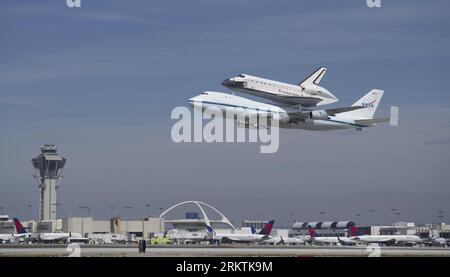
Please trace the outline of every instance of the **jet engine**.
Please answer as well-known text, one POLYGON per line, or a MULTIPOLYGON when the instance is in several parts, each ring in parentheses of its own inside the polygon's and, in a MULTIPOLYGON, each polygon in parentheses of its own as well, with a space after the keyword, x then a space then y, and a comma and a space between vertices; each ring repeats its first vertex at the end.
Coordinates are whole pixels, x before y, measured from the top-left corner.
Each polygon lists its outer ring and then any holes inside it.
POLYGON ((310 114, 310 119, 328 119, 328 115, 326 111, 324 110, 314 110, 316 111, 311 111, 310 114))
POLYGON ((278 113, 276 113, 272 115, 273 120, 276 120, 281 123, 285 123, 289 122, 289 116, 286 114, 278 113))

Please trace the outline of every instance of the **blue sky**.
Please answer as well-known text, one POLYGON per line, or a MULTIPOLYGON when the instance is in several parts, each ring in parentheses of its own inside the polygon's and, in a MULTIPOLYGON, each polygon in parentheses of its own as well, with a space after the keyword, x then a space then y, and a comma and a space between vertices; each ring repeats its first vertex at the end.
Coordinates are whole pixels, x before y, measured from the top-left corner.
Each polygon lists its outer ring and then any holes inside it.
POLYGON ((33 179, 30 159, 38 154, 40 144, 55 143, 68 161, 60 192, 64 215, 77 215, 77 206, 91 206, 95 216, 108 216, 108 206, 134 205, 133 216, 142 215, 146 202, 155 207, 167 207, 179 201, 196 199, 211 203, 236 221, 246 217, 272 217, 285 224, 291 211, 299 220, 318 218, 320 209, 326 211, 328 219, 352 219, 356 213, 362 214, 360 221, 368 221, 367 209, 378 209, 377 221, 391 220, 386 206, 397 205, 405 220, 432 221, 438 209, 450 214, 450 171, 450 112, 448 108, 450 91, 449 65, 450 33, 449 3, 442 1, 384 1, 381 9, 369 9, 363 0, 339 1, 91 1, 83 0, 81 9, 68 9, 63 0, 47 1, 1 1, 0 8, 0 203, 8 213, 27 217, 26 204, 38 204, 38 189, 33 179), (330 69, 321 83, 341 100, 335 106, 350 104, 374 87, 386 90, 379 113, 386 114, 390 105, 400 105, 400 128, 381 126, 359 133, 355 131, 322 133, 286 130, 281 132, 280 152, 266 156, 259 154, 259 146, 251 144, 173 144, 170 139, 170 111, 203 90, 228 91, 219 84, 224 79, 242 72, 292 83, 296 83, 322 64, 330 69))

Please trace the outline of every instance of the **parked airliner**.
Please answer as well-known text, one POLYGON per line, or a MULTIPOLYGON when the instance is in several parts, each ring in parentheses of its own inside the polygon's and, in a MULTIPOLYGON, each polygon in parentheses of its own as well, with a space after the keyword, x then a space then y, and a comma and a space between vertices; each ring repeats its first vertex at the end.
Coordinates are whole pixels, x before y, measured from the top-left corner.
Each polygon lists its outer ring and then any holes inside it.
POLYGON ((339 244, 346 245, 365 244, 369 244, 373 243, 390 245, 401 244, 415 244, 423 242, 418 236, 414 235, 357 235, 357 227, 352 226, 349 231, 350 237, 319 237, 313 228, 309 226, 308 230, 311 237, 311 241, 314 243, 325 244, 333 244, 337 245, 339 244))
POLYGON ((307 243, 303 240, 303 239, 295 237, 287 237, 283 238, 282 236, 275 236, 261 242, 263 244, 282 245, 303 245, 307 243))
POLYGON ((337 102, 338 100, 335 96, 326 89, 318 85, 328 69, 322 66, 314 72, 307 78, 297 85, 294 85, 254 76, 246 74, 240 74, 237 76, 227 79, 222 82, 222 85, 230 89, 252 95, 269 99, 273 101, 287 105, 298 105, 306 107, 309 107, 325 105, 337 102))
POLYGON ((310 237, 310 241, 313 243, 319 244, 336 245, 342 244, 349 245, 353 245, 357 243, 353 241, 349 238, 345 237, 331 236, 332 237, 326 236, 317 236, 315 229, 309 226, 308 230, 310 237))
MULTIPOLYGON (((284 239, 282 236, 271 236, 270 234, 269 238, 266 239, 259 243, 262 244, 281 245, 296 245, 305 244, 305 241, 300 238, 294 237, 290 237, 286 236, 284 239)), ((255 228, 251 227, 251 230, 253 234, 256 234, 257 232, 255 228)))
MULTIPOLYGON (((80 234, 76 233, 61 233, 57 232, 53 233, 36 233, 37 237, 34 237, 35 233, 32 234, 26 231, 26 230, 21 223, 19 219, 15 218, 13 218, 16 230, 20 237, 30 238, 34 240, 37 240, 43 242, 62 242, 60 241, 69 242, 76 242, 74 241, 83 242, 88 242, 89 238, 83 238, 80 234)), ((17 237, 16 235, 13 236, 17 237)))
POLYGON ((273 119, 278 120, 280 128, 287 128, 313 130, 330 130, 354 128, 358 130, 362 130, 362 128, 375 126, 377 123, 391 120, 391 125, 397 126, 398 114, 398 108, 391 106, 391 118, 374 118, 374 114, 383 95, 383 90, 373 89, 368 93, 349 107, 319 110, 302 109, 286 107, 260 102, 237 96, 219 92, 207 91, 188 100, 188 103, 197 109, 217 108, 221 110, 243 115, 248 118, 243 122, 238 122, 238 124, 243 124, 247 127, 254 128, 269 127, 259 123, 251 125, 251 121, 247 119, 254 117, 267 117, 269 124, 273 119))
POLYGON ((13 218, 13 221, 15 225, 16 230, 16 234, 10 233, 12 234, 0 234, 0 243, 11 243, 19 239, 19 241, 30 236, 30 233, 28 233, 17 218, 13 218))
POLYGON ((422 242, 422 240, 419 236, 415 235, 362 235, 356 236, 357 232, 357 227, 353 227, 349 230, 352 235, 349 239, 355 242, 365 244, 375 243, 382 244, 389 244, 387 245, 396 244, 417 244, 422 242))
POLYGON ((260 242, 266 239, 270 239, 270 234, 273 227, 275 221, 272 220, 265 224, 264 228, 258 233, 250 233, 246 234, 236 233, 216 233, 214 229, 210 226, 207 226, 208 233, 210 241, 227 242, 260 242))

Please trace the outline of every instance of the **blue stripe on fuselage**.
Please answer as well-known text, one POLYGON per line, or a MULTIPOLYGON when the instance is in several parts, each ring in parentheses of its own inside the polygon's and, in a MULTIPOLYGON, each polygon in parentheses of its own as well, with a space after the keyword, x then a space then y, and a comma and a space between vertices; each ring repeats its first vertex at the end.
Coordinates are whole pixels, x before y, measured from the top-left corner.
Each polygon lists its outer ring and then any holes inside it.
POLYGON ((279 111, 274 111, 267 109, 253 108, 245 106, 236 105, 220 103, 207 101, 196 101, 190 100, 187 102, 192 103, 202 103, 215 105, 220 106, 231 107, 248 109, 253 110, 265 112, 274 112, 279 113, 279 111))

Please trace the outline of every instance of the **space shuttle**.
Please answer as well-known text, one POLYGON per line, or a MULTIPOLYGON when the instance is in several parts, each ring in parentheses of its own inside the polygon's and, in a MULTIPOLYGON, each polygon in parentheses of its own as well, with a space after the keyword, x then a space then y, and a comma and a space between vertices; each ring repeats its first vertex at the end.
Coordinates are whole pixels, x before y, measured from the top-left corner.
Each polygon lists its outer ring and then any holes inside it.
POLYGON ((232 90, 268 99, 283 105, 305 107, 313 107, 331 104, 337 102, 338 100, 331 92, 319 85, 320 82, 326 73, 327 68, 321 67, 314 72, 308 77, 297 85, 290 84, 262 78, 245 74, 239 74, 238 76, 232 77, 223 81, 222 85, 232 90))

